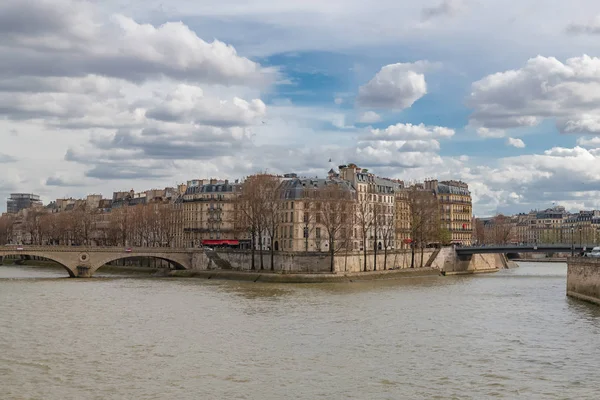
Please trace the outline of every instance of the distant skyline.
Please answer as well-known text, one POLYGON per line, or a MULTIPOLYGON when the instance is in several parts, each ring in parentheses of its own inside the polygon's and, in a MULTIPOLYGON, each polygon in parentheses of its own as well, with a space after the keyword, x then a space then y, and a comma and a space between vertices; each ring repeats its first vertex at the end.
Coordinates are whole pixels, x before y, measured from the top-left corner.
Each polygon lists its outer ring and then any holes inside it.
POLYGON ((264 0, 247 3, 240 0, 201 1, 113 0, 5 0, 0 3, 0 211, 4 211, 10 192, 40 193, 45 203, 57 198, 133 189, 142 190, 175 185, 196 178, 236 179, 258 171, 325 176, 331 165, 353 162, 380 176, 410 180, 459 179, 468 183, 473 196, 474 215, 512 214, 561 204, 571 211, 600 208, 600 7, 600 3, 589 0, 560 1, 508 0, 357 1, 351 0, 277 2, 264 0))

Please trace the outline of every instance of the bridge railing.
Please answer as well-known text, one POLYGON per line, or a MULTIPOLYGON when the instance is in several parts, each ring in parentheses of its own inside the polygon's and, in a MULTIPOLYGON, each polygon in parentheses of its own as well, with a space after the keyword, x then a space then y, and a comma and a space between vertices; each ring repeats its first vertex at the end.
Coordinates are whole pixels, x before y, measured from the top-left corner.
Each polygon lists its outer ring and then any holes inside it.
POLYGON ((25 245, 5 245, 0 247, 0 252, 5 251, 14 251, 25 252, 29 251, 42 252, 113 252, 136 253, 162 253, 185 252, 199 251, 202 249, 194 248, 155 247, 134 247, 112 246, 77 246, 25 245))
POLYGON ((571 247, 577 248, 581 248, 585 247, 590 249, 594 247, 600 246, 599 244, 595 243, 590 244, 570 243, 542 243, 544 244, 536 243, 525 243, 523 244, 492 244, 469 246, 465 246, 457 247, 457 249, 471 249, 494 248, 513 248, 517 249, 522 248, 529 248, 536 247, 541 249, 546 248, 560 248, 571 249, 571 247))

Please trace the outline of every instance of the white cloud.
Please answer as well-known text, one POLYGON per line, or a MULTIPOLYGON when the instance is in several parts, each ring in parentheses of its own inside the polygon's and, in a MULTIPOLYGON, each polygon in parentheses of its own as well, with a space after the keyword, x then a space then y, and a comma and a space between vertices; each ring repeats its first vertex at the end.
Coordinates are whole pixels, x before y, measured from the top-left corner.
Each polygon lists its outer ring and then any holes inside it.
POLYGON ((334 102, 336 105, 340 105, 345 101, 342 98, 338 97, 337 96, 334 100, 334 102))
POLYGON ((577 139, 577 145, 580 146, 588 148, 592 148, 597 149, 595 148, 600 148, 600 137, 597 136, 589 138, 581 137, 577 139))
POLYGON ((259 99, 254 99, 249 102, 235 96, 230 102, 213 98, 207 98, 200 87, 181 84, 154 107, 145 112, 147 117, 167 122, 174 121, 215 126, 246 126, 254 124, 266 114, 266 105, 259 99))
POLYGON ((358 117, 357 122, 367 124, 379 122, 382 120, 380 115, 372 111, 368 111, 363 113, 358 117))
POLYGON ((423 72, 431 65, 425 61, 419 61, 415 63, 401 63, 386 65, 366 84, 360 87, 357 99, 358 105, 362 107, 382 109, 402 110, 411 106, 416 101, 422 97, 427 93, 427 86, 423 72))
POLYGON ((470 120, 470 125, 482 127, 490 131, 495 130, 536 126, 545 119, 555 120, 559 131, 567 133, 591 133, 600 132, 600 58, 584 56, 572 58, 563 63, 553 57, 544 57, 540 56, 530 59, 523 68, 493 74, 473 83, 468 103, 474 110, 470 120))
POLYGON ((501 129, 491 129, 484 127, 480 127, 476 129, 477 134, 481 137, 486 138, 501 138, 505 136, 505 131, 501 129))
POLYGON ((408 140, 417 140, 439 138, 449 138, 455 135, 455 130, 446 127, 436 126, 427 126, 422 123, 418 125, 399 123, 395 125, 392 125, 385 129, 372 129, 370 139, 373 140, 385 141, 408 140))
POLYGON ((273 70, 262 68, 259 64, 239 55, 233 47, 217 40, 209 43, 201 39, 182 22, 169 22, 156 27, 149 24, 140 24, 128 17, 115 13, 109 18, 104 18, 97 8, 90 3, 71 0, 59 0, 51 2, 47 0, 4 0, 0 6, 0 57, 4 59, 1 72, 5 75, 71 77, 92 74, 115 77, 137 82, 163 76, 202 83, 243 84, 263 84, 267 79, 274 79, 273 70))
POLYGON ((517 148, 524 148, 525 146, 525 144, 522 139, 509 137, 507 140, 507 145, 510 146, 517 148))

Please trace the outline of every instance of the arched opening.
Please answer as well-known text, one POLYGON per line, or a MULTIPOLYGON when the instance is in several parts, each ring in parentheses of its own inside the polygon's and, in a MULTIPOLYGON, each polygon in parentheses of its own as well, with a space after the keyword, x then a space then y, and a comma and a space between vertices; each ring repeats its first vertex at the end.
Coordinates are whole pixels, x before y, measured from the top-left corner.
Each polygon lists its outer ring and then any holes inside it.
POLYGON ((94 266, 90 272, 92 275, 97 271, 103 269, 108 270, 112 267, 115 271, 129 269, 133 268, 141 271, 145 270, 150 271, 164 270, 166 263, 167 268, 177 270, 184 270, 188 268, 179 262, 169 258, 156 256, 149 254, 137 254, 133 255, 121 255, 106 260, 102 260, 101 265, 94 266), (151 260, 157 260, 165 262, 163 263, 152 263, 151 260), (122 261, 125 261, 121 264, 122 261), (129 263, 125 262, 130 261, 129 263))
POLYGON ((275 241, 274 244, 274 250, 277 251, 279 250, 279 245, 278 241, 275 241))
POLYGON ((76 277, 75 272, 72 270, 62 262, 52 257, 48 257, 47 255, 42 255, 35 253, 9 252, 5 252, 0 255, 0 266, 4 265, 3 261, 5 257, 11 257, 16 256, 20 257, 13 260, 17 261, 12 264, 13 266, 26 265, 36 266, 36 261, 38 266, 45 266, 45 264, 49 266, 60 266, 68 272, 69 277, 76 277), (42 260, 27 260, 26 257, 37 257, 42 260), (29 261, 31 261, 31 263, 24 264, 29 261))
POLYGON ((380 241, 377 246, 378 248, 378 250, 382 250, 382 244, 380 241))

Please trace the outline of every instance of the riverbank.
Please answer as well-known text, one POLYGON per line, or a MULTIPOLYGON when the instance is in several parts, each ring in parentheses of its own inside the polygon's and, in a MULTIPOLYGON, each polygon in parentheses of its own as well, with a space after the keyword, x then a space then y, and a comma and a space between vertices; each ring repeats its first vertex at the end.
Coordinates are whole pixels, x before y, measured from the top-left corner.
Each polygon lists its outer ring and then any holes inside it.
POLYGON ((497 268, 491 268, 489 269, 470 270, 466 271, 442 271, 441 274, 445 276, 464 275, 481 274, 498 272, 501 269, 497 268))
POLYGON ((293 273, 285 273, 271 272, 267 270, 263 271, 238 271, 216 270, 170 270, 166 276, 191 278, 208 279, 233 280, 242 281, 284 283, 321 283, 342 282, 365 281, 395 279, 430 276, 440 276, 441 274, 439 270, 431 268, 417 268, 413 269, 403 269, 376 271, 341 273, 334 274, 328 273, 311 274, 293 273))
POLYGON ((567 262, 567 258, 544 258, 540 259, 511 259, 510 261, 518 262, 539 263, 563 263, 567 262))
MULTIPOLYGON (((411 268, 376 271, 339 273, 335 274, 327 273, 291 273, 271 272, 270 270, 256 271, 208 270, 175 270, 156 268, 125 266, 115 266, 107 265, 102 267, 99 273, 107 273, 120 274, 131 273, 147 275, 154 277, 169 277, 228 280, 282 283, 320 283, 383 280, 430 276, 440 276, 441 272, 437 269, 431 268, 411 268)), ((51 269, 63 270, 63 266, 51 261, 29 260, 21 260, 18 264, 11 259, 5 259, 2 265, 17 265, 30 268, 51 269)))

